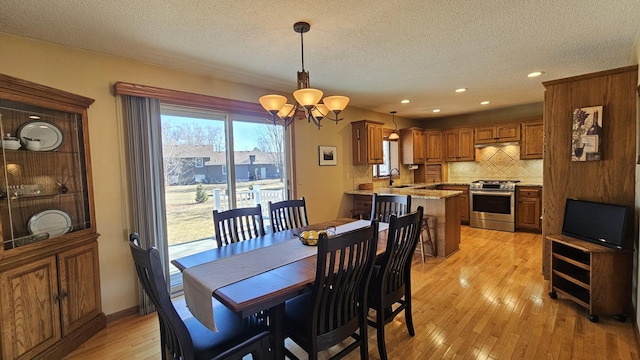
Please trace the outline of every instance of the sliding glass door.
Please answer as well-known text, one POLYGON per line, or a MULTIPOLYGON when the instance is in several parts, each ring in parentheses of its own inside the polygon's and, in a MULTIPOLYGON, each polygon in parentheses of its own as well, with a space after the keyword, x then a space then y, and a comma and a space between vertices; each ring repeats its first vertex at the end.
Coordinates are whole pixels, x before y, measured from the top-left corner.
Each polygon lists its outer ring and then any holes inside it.
MULTIPOLYGON (((284 127, 266 123, 263 119, 233 117, 229 114, 170 106, 161 106, 163 155, 164 165, 167 239, 166 244, 170 260, 216 247, 212 216, 212 210, 224 211, 233 208, 262 205, 265 225, 268 226, 268 201, 280 201, 286 198, 285 180, 287 167, 284 147, 285 141, 284 127)), ((174 266, 169 266, 172 292, 180 291, 182 280, 180 273, 174 266)))

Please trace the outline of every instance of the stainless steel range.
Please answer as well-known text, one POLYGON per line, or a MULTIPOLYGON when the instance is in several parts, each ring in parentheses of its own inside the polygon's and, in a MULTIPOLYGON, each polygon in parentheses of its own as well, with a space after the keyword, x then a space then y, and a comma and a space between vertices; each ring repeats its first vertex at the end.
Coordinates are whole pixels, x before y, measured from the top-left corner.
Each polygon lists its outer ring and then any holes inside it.
POLYGON ((520 180, 478 180, 471 183, 469 192, 470 198, 470 226, 480 228, 515 232, 515 192, 516 184, 520 180))

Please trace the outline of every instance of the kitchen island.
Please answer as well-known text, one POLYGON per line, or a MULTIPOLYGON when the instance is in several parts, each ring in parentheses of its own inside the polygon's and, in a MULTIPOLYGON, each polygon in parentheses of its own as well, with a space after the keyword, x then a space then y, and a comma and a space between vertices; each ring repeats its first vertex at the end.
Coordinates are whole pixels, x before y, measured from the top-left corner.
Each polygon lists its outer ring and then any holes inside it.
MULTIPOLYGON (((372 190, 354 190, 346 191, 345 194, 351 196, 355 203, 358 202, 362 203, 367 200, 370 205, 373 193, 388 195, 411 195, 411 209, 414 210, 419 206, 424 207, 424 215, 429 217, 429 224, 432 240, 436 246, 437 257, 447 257, 459 249, 460 237, 460 213, 458 196, 463 193, 459 191, 425 189, 421 186, 414 184, 414 185, 403 187, 395 187, 375 188, 372 190)), ((429 247, 425 245, 425 253, 432 255, 429 247)), ((357 204, 354 208, 358 208, 357 204)))

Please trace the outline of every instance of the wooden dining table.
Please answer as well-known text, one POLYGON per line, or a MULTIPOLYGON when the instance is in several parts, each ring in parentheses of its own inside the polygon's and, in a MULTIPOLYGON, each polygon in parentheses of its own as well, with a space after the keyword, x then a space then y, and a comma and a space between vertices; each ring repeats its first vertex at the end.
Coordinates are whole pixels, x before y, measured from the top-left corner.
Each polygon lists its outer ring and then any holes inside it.
MULTIPOLYGON (((245 278, 239 281, 220 287, 212 292, 212 296, 228 308, 243 317, 251 316, 262 311, 267 311, 270 318, 270 329, 272 333, 272 340, 276 359, 284 359, 284 343, 285 337, 283 323, 285 301, 310 290, 315 279, 316 265, 316 254, 245 278)), ((331 226, 338 226, 347 224, 356 220, 349 218, 343 218, 310 225, 303 228, 274 233, 242 242, 208 250, 195 254, 172 260, 172 264, 182 271, 189 268, 266 247, 275 245, 296 238, 298 233, 306 229, 324 229, 331 226)), ((387 224, 381 224, 380 228, 377 254, 381 255, 386 251, 387 224)))

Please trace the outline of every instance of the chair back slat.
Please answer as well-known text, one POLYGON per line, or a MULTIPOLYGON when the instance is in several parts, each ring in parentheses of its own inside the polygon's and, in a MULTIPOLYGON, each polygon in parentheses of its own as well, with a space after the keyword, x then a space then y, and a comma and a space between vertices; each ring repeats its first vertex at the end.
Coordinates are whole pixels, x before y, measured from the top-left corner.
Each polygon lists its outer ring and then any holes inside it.
POLYGON ((385 303, 394 303, 404 296, 404 287, 410 283, 410 272, 413 255, 422 229, 423 213, 423 207, 418 207, 417 211, 401 216, 391 215, 388 232, 387 243, 385 254, 379 264, 381 267, 382 274, 381 285, 382 297, 385 303))
POLYGON ((388 222, 391 215, 401 216, 411 212, 411 199, 410 195, 403 196, 399 195, 381 195, 374 193, 372 200, 372 207, 371 218, 383 222, 388 222))
POLYGON ((278 232, 298 228, 309 225, 306 209, 306 203, 304 197, 298 200, 287 200, 274 203, 269 202, 269 209, 272 232, 278 232))
MULTIPOLYGON (((313 288, 314 296, 314 320, 318 346, 321 349, 342 336, 347 337, 358 329, 365 316, 367 310, 366 299, 368 285, 374 263, 378 237, 378 224, 375 220, 371 226, 328 238, 326 234, 321 234, 318 244, 318 253, 316 273, 316 277, 313 288)), ((360 328, 360 332, 366 332, 366 325, 364 330, 360 328)))
POLYGON ((233 209, 221 212, 213 209, 213 218, 215 231, 215 235, 218 247, 254 238, 265 235, 261 205, 259 204, 255 207, 233 209))

